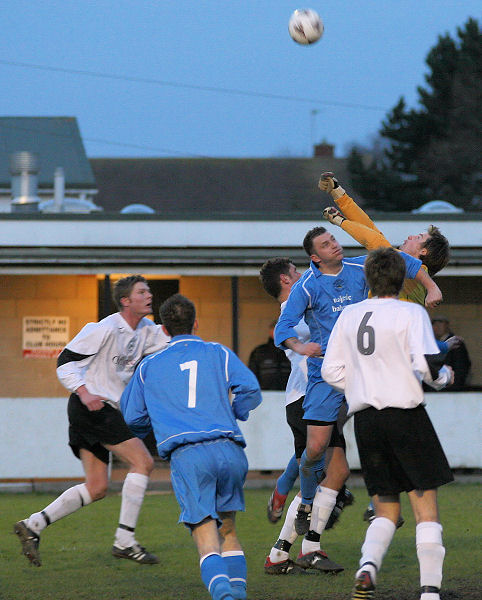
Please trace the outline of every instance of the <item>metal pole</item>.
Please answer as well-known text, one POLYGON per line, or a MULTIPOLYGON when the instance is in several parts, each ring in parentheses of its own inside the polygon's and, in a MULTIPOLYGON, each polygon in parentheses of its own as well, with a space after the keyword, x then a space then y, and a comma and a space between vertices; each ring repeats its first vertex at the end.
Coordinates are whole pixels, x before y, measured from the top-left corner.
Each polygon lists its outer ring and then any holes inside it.
POLYGON ((112 311, 112 299, 111 294, 110 275, 105 273, 104 280, 104 293, 103 312, 102 319, 109 315, 112 311))
POLYGON ((238 276, 232 276, 231 279, 232 303, 232 349, 237 355, 239 351, 239 283, 238 276))

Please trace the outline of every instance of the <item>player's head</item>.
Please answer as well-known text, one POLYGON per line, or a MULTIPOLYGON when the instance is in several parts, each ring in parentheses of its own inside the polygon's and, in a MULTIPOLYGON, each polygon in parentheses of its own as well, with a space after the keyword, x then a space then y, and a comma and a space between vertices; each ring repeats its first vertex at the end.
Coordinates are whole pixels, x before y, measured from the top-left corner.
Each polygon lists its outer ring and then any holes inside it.
POLYGON ((280 297, 283 287, 291 287, 301 276, 292 262, 288 257, 275 257, 267 260, 260 269, 260 280, 266 292, 277 300, 280 297))
POLYGON ((365 276, 373 296, 382 297, 394 297, 398 296, 403 284, 406 273, 406 267, 405 262, 400 253, 391 248, 380 248, 369 252, 364 266, 365 276))
POLYGON ((426 266, 430 275, 434 275, 447 265, 449 258, 449 244, 447 239, 436 226, 431 225, 426 232, 416 235, 408 236, 407 240, 400 246, 400 249, 410 255, 420 259, 426 266))
POLYGON ((193 302, 181 294, 174 294, 167 299, 160 307, 159 311, 161 322, 171 337, 184 334, 191 334, 193 330, 196 319, 196 311, 193 302))
POLYGON ((115 283, 113 291, 113 299, 119 311, 125 310, 127 306, 134 302, 140 305, 136 308, 142 309, 142 304, 145 304, 145 314, 150 314, 152 308, 151 304, 152 296, 146 279, 140 275, 131 275, 120 279, 115 283))
POLYGON ((306 253, 314 263, 320 266, 324 264, 331 264, 341 262, 343 255, 343 249, 332 234, 323 227, 318 226, 307 232, 303 241, 303 246, 306 253))

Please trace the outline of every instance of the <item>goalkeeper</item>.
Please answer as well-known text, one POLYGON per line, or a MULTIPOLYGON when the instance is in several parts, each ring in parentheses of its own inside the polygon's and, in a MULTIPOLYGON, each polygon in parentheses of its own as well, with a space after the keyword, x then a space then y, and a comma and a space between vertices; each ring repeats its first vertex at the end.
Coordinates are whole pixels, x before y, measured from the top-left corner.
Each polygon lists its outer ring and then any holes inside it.
MULTIPOLYGON (((438 228, 432 225, 426 232, 408 237, 399 249, 410 255, 420 259, 422 263, 422 269, 417 277, 411 281, 406 278, 398 299, 424 305, 430 308, 438 306, 442 300, 442 293, 431 277, 447 265, 449 258, 449 245, 447 240, 441 233, 438 228)), ((334 207, 328 207, 323 212, 324 218, 343 229, 369 251, 381 247, 393 247, 369 217, 355 202, 338 183, 332 172, 326 172, 321 175, 318 186, 321 190, 330 194, 340 210, 334 207)))
MULTIPOLYGON (((429 308, 434 308, 442 302, 442 293, 431 277, 445 267, 449 259, 449 242, 436 226, 431 225, 426 232, 409 236, 398 249, 422 261, 422 266, 415 279, 405 279, 402 289, 399 295, 400 300, 416 303, 429 308)), ((332 172, 326 172, 321 175, 318 186, 321 190, 330 194, 341 211, 334 207, 325 208, 323 212, 324 218, 343 229, 368 250, 392 246, 369 217, 344 190, 339 184, 332 172)), ((453 335, 444 342, 436 341, 441 353, 445 353, 461 345, 462 338, 453 335)))

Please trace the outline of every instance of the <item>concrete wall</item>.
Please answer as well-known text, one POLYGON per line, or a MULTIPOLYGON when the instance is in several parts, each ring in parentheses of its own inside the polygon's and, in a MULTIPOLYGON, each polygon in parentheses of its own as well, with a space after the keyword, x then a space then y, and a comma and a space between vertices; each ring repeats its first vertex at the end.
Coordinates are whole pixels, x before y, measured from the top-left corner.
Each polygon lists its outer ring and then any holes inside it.
MULTIPOLYGON (((68 446, 66 404, 66 398, 4 398, 0 399, 0 480, 21 480, 58 478, 67 479, 82 477, 81 463, 73 455, 68 446)), ((462 393, 434 393, 426 395, 428 410, 452 468, 482 468, 482 450, 480 443, 481 411, 482 393, 462 393)), ((264 392, 262 403, 241 426, 247 442, 247 454, 251 470, 275 470, 284 468, 293 452, 292 434, 286 423, 283 392, 264 392)), ((347 441, 347 455, 351 468, 359 469, 359 458, 354 444, 352 418, 344 428, 347 441)))
MULTIPOLYGON (((482 468, 482 447, 480 443, 481 427, 481 410, 482 392, 459 392, 454 394, 444 393, 431 393, 425 394, 428 412, 452 468, 482 468)), ((254 470, 270 470, 283 469, 294 452, 292 433, 286 422, 283 392, 263 392, 263 402, 251 415, 247 422, 240 424, 247 443, 247 452, 250 468, 254 470)), ((353 419, 349 419, 344 428, 344 433, 347 445, 347 456, 350 467, 358 470, 360 466, 353 430, 353 419)))

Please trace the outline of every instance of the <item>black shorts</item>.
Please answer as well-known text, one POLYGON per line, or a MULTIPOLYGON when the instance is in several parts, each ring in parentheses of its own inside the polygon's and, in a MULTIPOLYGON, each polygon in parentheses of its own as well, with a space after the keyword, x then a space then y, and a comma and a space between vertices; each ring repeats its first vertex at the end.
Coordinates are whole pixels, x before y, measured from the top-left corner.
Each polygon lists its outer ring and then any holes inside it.
POLYGON ((424 407, 420 405, 413 409, 388 408, 380 410, 371 407, 356 413, 354 417, 355 434, 363 476, 369 495, 396 495, 403 491, 408 492, 415 489, 424 490, 434 489, 454 479, 445 455, 432 424, 424 407))
POLYGON ((304 396, 286 406, 286 416, 287 422, 291 429, 293 434, 294 441, 295 455, 298 460, 301 456, 306 446, 307 432, 307 423, 303 418, 304 414, 303 407, 304 396))
POLYGON ((75 456, 80 459, 79 449, 83 448, 94 454, 98 459, 107 464, 109 463, 109 452, 103 445, 116 445, 134 437, 126 424, 120 411, 107 404, 100 411, 89 411, 76 394, 71 394, 68 404, 69 432, 69 444, 75 456))

